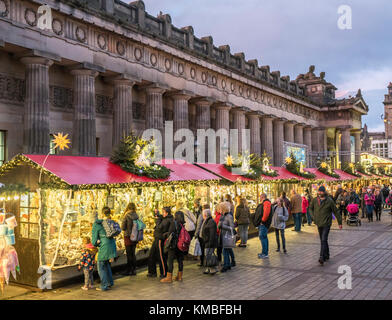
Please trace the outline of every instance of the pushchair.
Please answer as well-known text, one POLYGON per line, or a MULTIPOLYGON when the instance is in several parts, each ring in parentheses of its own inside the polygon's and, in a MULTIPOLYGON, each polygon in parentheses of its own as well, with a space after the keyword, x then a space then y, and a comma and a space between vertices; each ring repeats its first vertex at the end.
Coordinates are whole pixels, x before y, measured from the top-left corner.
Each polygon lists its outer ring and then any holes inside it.
POLYGON ((359 217, 359 208, 357 204, 350 204, 347 206, 348 216, 346 221, 348 226, 349 225, 355 224, 357 226, 361 226, 361 220, 359 217))

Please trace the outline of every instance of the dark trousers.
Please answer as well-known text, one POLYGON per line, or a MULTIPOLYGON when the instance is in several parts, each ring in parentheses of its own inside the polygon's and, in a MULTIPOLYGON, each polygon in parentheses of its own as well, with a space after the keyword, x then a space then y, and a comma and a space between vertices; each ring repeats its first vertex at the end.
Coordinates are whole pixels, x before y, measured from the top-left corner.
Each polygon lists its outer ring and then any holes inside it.
POLYGON ((218 260, 221 264, 222 260, 222 253, 223 249, 222 246, 218 246, 217 249, 217 254, 218 260))
POLYGON ((301 231, 302 217, 302 213, 293 213, 294 223, 295 229, 293 230, 297 231, 301 231))
POLYGON ((346 218, 347 216, 347 211, 345 207, 340 207, 339 210, 342 217, 346 218))
POLYGON ((164 240, 154 239, 154 241, 151 247, 148 262, 148 273, 151 274, 155 274, 157 273, 156 268, 156 264, 157 260, 159 264, 160 274, 162 276, 166 276, 167 268, 167 257, 164 253, 164 249, 163 248, 164 244, 164 240))
POLYGON ((366 210, 366 206, 364 203, 361 207, 362 214, 361 218, 363 218, 367 217, 366 210))
POLYGON ((205 254, 205 246, 204 242, 202 238, 198 237, 199 242, 201 250, 201 252, 202 252, 200 257, 200 261, 202 265, 204 264, 205 254))
POLYGON ((286 248, 285 234, 285 230, 283 229, 275 229, 276 240, 277 244, 277 248, 280 249, 280 241, 279 234, 280 234, 282 242, 283 249, 285 250, 286 248))
POLYGON ((179 249, 175 248, 176 249, 169 249, 167 262, 168 266, 167 271, 169 273, 173 273, 174 263, 174 259, 176 259, 178 263, 178 271, 181 272, 183 271, 183 267, 184 255, 179 249))
POLYGON ((330 226, 325 226, 323 227, 318 227, 318 230, 320 238, 321 245, 320 254, 320 258, 324 260, 324 261, 328 259, 330 255, 328 241, 328 237, 330 229, 330 226))
POLYGON ((128 273, 132 272, 130 273, 136 272, 136 257, 135 253, 136 249, 136 244, 131 244, 133 245, 126 246, 127 263, 127 267, 126 272, 128 273))
POLYGON ((373 214, 374 206, 372 205, 366 205, 367 217, 369 222, 373 221, 373 214))
POLYGON ((376 220, 379 221, 381 218, 382 209, 381 205, 375 205, 376 220))
POLYGON ((233 249, 231 248, 225 248, 223 249, 224 263, 224 268, 227 269, 231 267, 235 262, 233 249))

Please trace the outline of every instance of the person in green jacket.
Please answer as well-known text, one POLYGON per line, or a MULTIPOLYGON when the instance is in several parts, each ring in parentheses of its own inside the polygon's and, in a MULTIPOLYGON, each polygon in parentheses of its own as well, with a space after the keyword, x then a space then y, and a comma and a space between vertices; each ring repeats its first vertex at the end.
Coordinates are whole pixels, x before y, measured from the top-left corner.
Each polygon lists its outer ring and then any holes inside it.
MULTIPOLYGON (((98 269, 98 273, 100 277, 101 281, 101 286, 96 289, 100 291, 105 291, 109 289, 114 285, 110 263, 113 261, 117 254, 116 249, 116 243, 114 238, 108 238, 102 223, 105 220, 98 220, 93 224, 92 233, 92 243, 94 246, 99 248, 98 253, 97 261, 98 269)), ((110 220, 111 216, 111 211, 109 207, 104 207, 103 212, 105 219, 110 220)))
POLYGON ((339 225, 339 229, 342 229, 342 218, 340 213, 337 209, 335 203, 332 198, 327 195, 326 190, 324 186, 320 186, 318 190, 318 196, 312 200, 309 206, 309 211, 314 222, 317 225, 321 243, 321 246, 319 262, 322 266, 325 261, 329 260, 330 255, 329 252, 328 237, 329 233, 332 223, 332 214, 334 214, 337 219, 339 225))

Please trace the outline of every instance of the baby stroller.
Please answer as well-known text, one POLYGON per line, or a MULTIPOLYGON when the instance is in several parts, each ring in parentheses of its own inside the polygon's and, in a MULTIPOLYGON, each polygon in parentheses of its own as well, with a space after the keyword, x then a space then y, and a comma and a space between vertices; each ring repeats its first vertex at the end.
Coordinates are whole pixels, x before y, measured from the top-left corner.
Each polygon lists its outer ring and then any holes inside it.
POLYGON ((361 226, 361 221, 359 217, 359 208, 357 204, 350 204, 347 206, 348 216, 346 221, 348 226, 349 225, 355 224, 357 226, 361 226))

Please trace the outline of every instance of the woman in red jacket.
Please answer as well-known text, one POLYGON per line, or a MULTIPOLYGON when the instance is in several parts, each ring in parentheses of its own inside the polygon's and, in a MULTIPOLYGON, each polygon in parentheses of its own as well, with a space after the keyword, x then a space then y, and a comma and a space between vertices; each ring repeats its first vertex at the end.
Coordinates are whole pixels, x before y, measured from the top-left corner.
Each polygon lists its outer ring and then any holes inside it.
POLYGON ((303 216, 302 221, 302 226, 304 226, 306 217, 307 211, 309 204, 307 197, 304 195, 302 195, 302 212, 303 216))
MULTIPOLYGON (((217 228, 218 239, 217 255, 219 263, 221 263, 222 259, 222 252, 223 250, 221 241, 220 236, 220 230, 221 229, 217 228)), ((214 220, 217 226, 218 226, 221 216, 221 212, 217 211, 218 203, 215 207, 214 220)))

